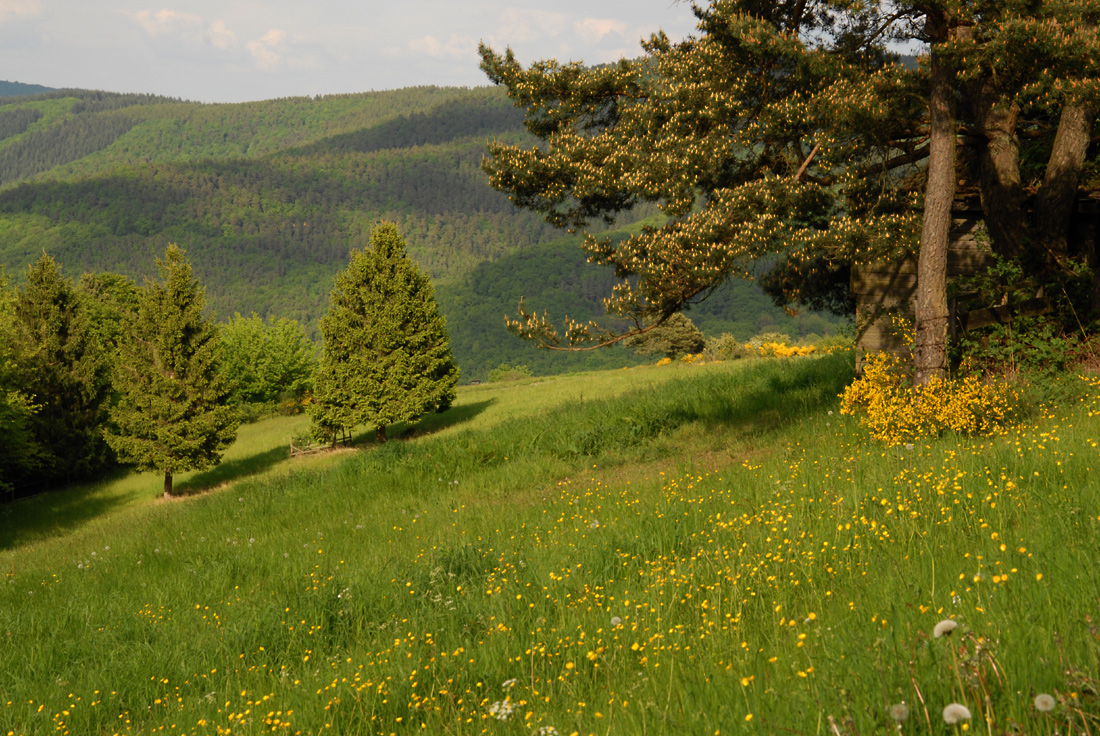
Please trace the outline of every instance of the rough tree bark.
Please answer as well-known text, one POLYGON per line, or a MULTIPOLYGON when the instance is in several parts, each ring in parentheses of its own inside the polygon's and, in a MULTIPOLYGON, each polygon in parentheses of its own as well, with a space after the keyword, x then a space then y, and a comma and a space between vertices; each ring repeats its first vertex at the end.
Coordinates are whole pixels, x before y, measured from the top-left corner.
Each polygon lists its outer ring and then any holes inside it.
POLYGON ((947 40, 951 33, 950 19, 942 9, 927 14, 926 31, 931 43, 930 130, 928 176, 925 195, 923 225, 919 252, 914 355, 915 381, 922 385, 934 376, 942 377, 946 374, 948 325, 949 316, 946 289, 946 256, 952 219, 951 211, 955 193, 956 177, 956 116, 953 71, 938 52, 937 45, 947 40))
POLYGON ((973 111, 983 142, 979 149, 979 184, 984 218, 995 252, 1007 258, 1021 257, 1026 252, 1028 239, 1025 202, 1026 196, 1022 186, 1019 165, 1019 149, 1016 130, 1020 109, 1014 102, 1006 101, 991 80, 986 79, 973 87, 973 111))
POLYGON ((1036 204, 1038 241, 1056 264, 1063 265, 1068 252, 1067 237, 1076 199, 1079 175, 1084 162, 1092 131, 1093 110, 1087 104, 1067 102, 1062 109, 1059 124, 1041 188, 1037 196, 1036 204))

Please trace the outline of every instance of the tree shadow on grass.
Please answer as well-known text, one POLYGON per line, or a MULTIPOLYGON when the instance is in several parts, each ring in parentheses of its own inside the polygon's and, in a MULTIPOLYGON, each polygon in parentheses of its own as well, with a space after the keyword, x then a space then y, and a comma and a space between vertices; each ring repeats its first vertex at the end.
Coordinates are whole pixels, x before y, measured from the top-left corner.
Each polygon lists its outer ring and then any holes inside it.
MULTIPOLYGON (((496 402, 496 398, 452 407, 444 412, 427 415, 414 423, 400 422, 386 428, 388 440, 406 440, 437 433, 445 429, 470 421, 496 402)), ((350 446, 363 447, 377 444, 374 429, 370 427, 353 435, 350 446)))
POLYGON ((107 495, 95 493, 105 481, 49 491, 11 503, 0 505, 0 551, 10 550, 34 541, 60 535, 77 529, 89 520, 109 512, 127 501, 124 494, 107 495))
POLYGON ((192 496, 246 477, 263 473, 278 463, 289 458, 289 445, 281 445, 257 454, 224 462, 207 470, 199 472, 174 484, 173 496, 192 496))

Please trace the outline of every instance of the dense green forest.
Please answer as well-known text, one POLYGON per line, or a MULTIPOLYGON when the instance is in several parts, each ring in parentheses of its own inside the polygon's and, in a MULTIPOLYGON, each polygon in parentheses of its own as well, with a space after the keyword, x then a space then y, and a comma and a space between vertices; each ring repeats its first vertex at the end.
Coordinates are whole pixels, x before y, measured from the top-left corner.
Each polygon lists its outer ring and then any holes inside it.
POLYGON ((33 95, 53 91, 51 88, 40 85, 6 81, 0 81, 0 97, 33 95))
MULTIPOLYGON (((238 313, 299 320, 314 337, 336 273, 346 265, 350 249, 362 247, 377 221, 394 221, 409 245, 410 255, 436 284, 464 381, 480 379, 502 362, 526 364, 539 374, 632 363, 637 359, 625 349, 579 354, 546 353, 514 340, 503 328, 503 313, 514 311, 520 296, 555 317, 598 318, 612 275, 587 266, 577 242, 488 187, 480 165, 488 138, 524 142, 522 116, 499 90, 422 87, 395 91, 226 105, 201 104, 152 96, 66 90, 0 99, 0 264, 18 284, 27 265, 47 251, 69 275, 110 270, 142 281, 169 241, 183 246, 219 320, 238 313)), ((735 284, 694 309, 691 316, 707 333, 731 332, 743 338, 776 326, 793 334, 826 332, 829 325, 814 315, 791 322, 750 284, 735 284)), ((657 214, 651 208, 634 214, 635 218, 657 214)))

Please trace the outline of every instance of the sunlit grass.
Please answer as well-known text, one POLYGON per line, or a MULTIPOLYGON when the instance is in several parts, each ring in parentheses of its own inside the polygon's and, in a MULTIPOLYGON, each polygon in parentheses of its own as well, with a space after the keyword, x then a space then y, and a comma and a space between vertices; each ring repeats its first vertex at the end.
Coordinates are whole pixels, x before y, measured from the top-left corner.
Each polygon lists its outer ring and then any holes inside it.
POLYGON ((951 701, 967 706, 973 719, 956 727, 983 733, 1097 733, 1100 501, 1098 497, 1100 384, 1068 377, 1074 402, 1049 409, 1003 438, 972 439, 950 436, 889 449, 869 439, 853 419, 832 413, 851 366, 836 357, 624 371, 515 386, 487 386, 460 396, 463 421, 401 441, 276 472, 176 503, 158 504, 113 526, 96 526, 0 553, 7 582, 0 590, 0 632, 19 656, 0 672, 0 719, 15 733, 499 733, 503 734, 828 733, 956 733, 941 713, 951 701), (960 624, 949 636, 933 637, 937 622, 951 618, 960 624), (1050 694, 1053 710, 1037 710, 1038 694, 1050 694), (619 398, 600 399, 613 384, 619 398))

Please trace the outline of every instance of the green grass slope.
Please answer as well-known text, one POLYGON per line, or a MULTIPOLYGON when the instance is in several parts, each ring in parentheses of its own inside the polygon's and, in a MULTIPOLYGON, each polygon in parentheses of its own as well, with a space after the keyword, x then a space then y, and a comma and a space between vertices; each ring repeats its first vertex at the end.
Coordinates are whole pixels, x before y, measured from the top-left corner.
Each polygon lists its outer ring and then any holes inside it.
MULTIPOLYGON (((908 448, 884 449, 847 418, 831 413, 852 371, 850 355, 653 367, 463 389, 454 408, 384 446, 305 461, 272 458, 260 475, 174 503, 138 503, 113 512, 72 504, 66 529, 3 534, 0 628, 16 655, 0 672, 0 720, 12 734, 173 732, 181 734, 340 733, 532 734, 959 733, 940 714, 953 701, 970 708, 966 730, 1002 734, 1095 733, 1100 720, 1097 691, 1100 507, 1096 476, 1100 381, 1067 377, 1065 406, 1048 407, 1005 437, 977 440, 949 436, 908 448), (959 623, 947 637, 932 634, 945 618, 959 623), (1049 693, 1052 710, 1037 710, 1034 697, 1049 693)), ((5 525, 42 516, 53 497, 23 502, 4 516, 5 525)), ((82 491, 90 506, 105 490, 82 491)))

